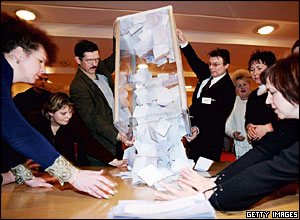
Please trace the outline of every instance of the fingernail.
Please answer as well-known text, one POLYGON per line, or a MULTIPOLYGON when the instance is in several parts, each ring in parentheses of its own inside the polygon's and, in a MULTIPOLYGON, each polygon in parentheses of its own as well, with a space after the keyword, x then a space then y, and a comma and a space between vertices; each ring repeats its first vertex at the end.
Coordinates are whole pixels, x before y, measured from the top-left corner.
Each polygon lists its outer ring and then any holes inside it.
POLYGON ((119 190, 114 190, 114 192, 113 190, 114 194, 119 192, 117 191, 119 190))
POLYGON ((102 196, 103 198, 108 199, 109 198, 108 195, 104 194, 106 195, 102 196))
POLYGON ((118 183, 114 183, 113 182, 112 187, 114 187, 118 186, 118 183))

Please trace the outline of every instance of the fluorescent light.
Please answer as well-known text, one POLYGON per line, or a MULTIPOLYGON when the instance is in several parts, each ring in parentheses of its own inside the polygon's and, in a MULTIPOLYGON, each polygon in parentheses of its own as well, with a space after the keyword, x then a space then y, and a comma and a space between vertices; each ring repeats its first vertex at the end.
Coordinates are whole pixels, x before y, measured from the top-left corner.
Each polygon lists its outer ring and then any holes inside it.
POLYGON ((264 35, 269 34, 274 31, 275 28, 272 26, 265 26, 260 28, 259 28, 257 32, 258 33, 264 35))
POLYGON ((138 69, 143 69, 148 68, 148 65, 146 64, 138 64, 138 69))
POLYGON ((16 10, 16 15, 20 18, 26 20, 31 20, 29 21, 34 20, 36 19, 36 15, 34 13, 27 10, 18 10, 17 12, 16 10))
POLYGON ((191 89, 193 87, 190 85, 185 86, 186 89, 191 89))

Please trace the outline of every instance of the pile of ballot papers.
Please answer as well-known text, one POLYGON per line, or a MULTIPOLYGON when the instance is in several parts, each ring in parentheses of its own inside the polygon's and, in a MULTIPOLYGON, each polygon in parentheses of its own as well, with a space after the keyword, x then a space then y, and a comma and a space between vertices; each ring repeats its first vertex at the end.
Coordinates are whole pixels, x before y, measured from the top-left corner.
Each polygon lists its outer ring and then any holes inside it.
MULTIPOLYGON (((145 184, 156 187, 158 182, 162 180, 167 181, 175 181, 178 177, 178 171, 183 168, 192 168, 196 163, 192 160, 187 158, 186 151, 181 139, 191 132, 191 128, 186 99, 185 89, 181 89, 184 84, 184 79, 183 75, 177 72, 176 65, 174 71, 154 73, 151 69, 145 68, 135 70, 136 63, 135 62, 136 58, 143 59, 148 63, 156 64, 158 66, 162 65, 168 62, 173 64, 176 60, 174 56, 173 40, 171 32, 175 27, 171 25, 170 21, 172 14, 170 11, 171 6, 160 8, 117 18, 120 23, 120 50, 128 50, 127 56, 130 53, 132 57, 130 65, 130 59, 122 60, 124 57, 121 56, 121 67, 127 67, 118 71, 118 79, 116 87, 116 92, 118 99, 115 98, 116 106, 115 112, 118 112, 118 120, 114 121, 116 128, 123 133, 135 137, 134 145, 125 150, 123 158, 127 160, 129 172, 122 172, 118 175, 122 178, 133 178, 132 184, 145 184)), ((202 159, 209 167, 211 163, 202 159)), ((206 171, 206 168, 201 171, 206 171)))
POLYGON ((205 199, 203 193, 199 193, 192 196, 170 201, 156 201, 134 200, 119 200, 118 205, 112 208, 107 217, 109 219, 216 219, 216 216, 214 208, 211 205, 208 200, 205 199))

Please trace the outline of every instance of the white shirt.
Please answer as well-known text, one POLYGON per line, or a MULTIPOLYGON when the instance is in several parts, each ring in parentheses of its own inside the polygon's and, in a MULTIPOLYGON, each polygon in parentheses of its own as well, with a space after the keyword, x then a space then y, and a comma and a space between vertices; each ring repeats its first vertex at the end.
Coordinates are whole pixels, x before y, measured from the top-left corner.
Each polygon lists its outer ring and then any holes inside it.
POLYGON ((234 145, 237 159, 247 152, 251 149, 252 149, 252 145, 249 143, 246 132, 245 127, 245 119, 246 105, 248 100, 243 100, 238 96, 236 96, 234 107, 230 115, 227 120, 225 127, 225 133, 229 136, 233 138, 234 138, 233 134, 235 131, 239 131, 245 138, 245 140, 243 141, 239 141, 235 139, 234 140, 234 145))
MULTIPOLYGON (((210 77, 206 79, 202 81, 202 82, 197 93, 197 98, 199 98, 203 88, 207 83, 209 81, 210 77)), ((211 84, 210 84, 209 88, 214 84, 219 81, 219 80, 225 76, 226 72, 225 73, 217 77, 215 77, 211 80, 211 84)))
MULTIPOLYGON (((195 97, 199 98, 203 88, 207 83, 209 81, 210 77, 202 81, 202 84, 201 84, 197 93, 197 96, 195 97)), ((213 78, 209 87, 209 88, 218 81, 225 76, 226 72, 225 73, 217 77, 215 77, 213 78)), ((180 47, 183 48, 187 46, 188 44, 188 42, 184 42, 186 43, 180 44, 180 47)))

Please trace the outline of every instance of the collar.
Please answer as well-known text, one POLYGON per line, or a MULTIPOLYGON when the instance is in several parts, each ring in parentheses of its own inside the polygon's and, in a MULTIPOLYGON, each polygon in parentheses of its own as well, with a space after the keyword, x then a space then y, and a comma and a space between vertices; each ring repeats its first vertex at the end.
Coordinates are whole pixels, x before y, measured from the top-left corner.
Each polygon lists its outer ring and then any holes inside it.
POLYGON ((93 80, 98 79, 96 72, 94 75, 89 73, 83 69, 79 66, 79 69, 86 75, 91 79, 93 80), (95 75, 95 79, 94 77, 95 75))
POLYGON ((259 86, 257 91, 257 95, 259 96, 267 92, 266 86, 263 84, 259 86))
POLYGON ((225 73, 219 76, 215 77, 213 77, 211 83, 214 84, 215 83, 225 76, 227 72, 225 72, 225 73))

